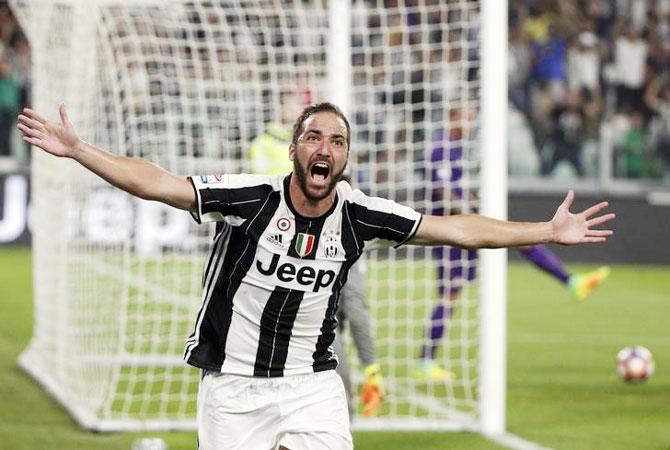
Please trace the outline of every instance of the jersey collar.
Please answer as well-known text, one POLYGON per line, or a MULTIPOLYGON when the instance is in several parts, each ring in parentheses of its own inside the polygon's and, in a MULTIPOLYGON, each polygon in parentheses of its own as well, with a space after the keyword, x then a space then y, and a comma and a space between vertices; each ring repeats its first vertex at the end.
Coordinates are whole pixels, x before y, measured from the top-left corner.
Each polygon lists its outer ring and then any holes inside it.
POLYGON ((292 202, 290 195, 290 180, 294 173, 290 173, 284 178, 283 183, 283 187, 285 200, 289 210, 293 213, 296 218, 308 221, 323 220, 334 212, 339 202, 339 196, 337 190, 337 185, 335 188, 335 198, 333 203, 329 209, 324 213, 320 216, 314 217, 306 217, 301 215, 295 208, 292 202))

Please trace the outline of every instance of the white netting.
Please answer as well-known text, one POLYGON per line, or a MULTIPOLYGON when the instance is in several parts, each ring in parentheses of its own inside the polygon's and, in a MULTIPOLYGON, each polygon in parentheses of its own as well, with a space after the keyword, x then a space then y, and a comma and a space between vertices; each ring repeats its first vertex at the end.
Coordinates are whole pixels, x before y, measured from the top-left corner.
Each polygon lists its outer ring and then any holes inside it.
MULTIPOLYGON (((118 1, 12 0, 12 5, 32 44, 35 110, 55 117, 59 102, 65 101, 81 137, 122 154, 145 157, 178 174, 237 172, 248 169, 247 147, 269 122, 282 120, 281 102, 299 105, 326 99, 328 15, 326 0, 118 1)), ((209 227, 196 227, 186 213, 135 199, 110 187, 72 162, 35 153, 33 161, 35 324, 33 340, 21 359, 22 365, 51 391, 83 425, 94 429, 193 428, 198 373, 181 362, 183 341, 189 333, 199 304, 202 268, 212 235, 209 227)), ((464 157, 451 165, 462 170, 460 199, 439 200, 443 207, 471 211, 478 163, 472 152, 478 88, 478 1, 356 1, 352 6, 352 70, 350 116, 353 128, 352 167, 359 187, 371 194, 389 197, 425 211, 437 206, 431 189, 430 160, 437 139, 448 149, 459 147, 464 157)), ((478 310, 473 287, 464 288, 438 358, 456 377, 448 383, 416 381, 412 374, 431 309, 437 301, 435 267, 428 250, 415 248, 372 255, 369 259, 369 296, 377 339, 377 350, 387 384, 388 396, 380 420, 357 420, 360 427, 474 427, 477 415, 477 382, 478 310)))
MULTIPOLYGON (((474 119, 478 106, 478 1, 400 1, 396 2, 359 2, 354 5, 352 29, 353 94, 352 115, 356 160, 352 159, 360 188, 370 194, 391 198, 425 212, 472 211, 477 178, 478 161, 474 153, 474 119)), ((477 407, 477 354, 478 346, 477 295, 471 284, 460 293, 453 318, 448 323, 448 330, 435 359, 456 376, 452 382, 433 382, 415 378, 415 372, 422 345, 429 344, 431 311, 438 302, 436 267, 429 248, 410 247, 406 250, 371 255, 368 273, 368 292, 375 326, 377 351, 388 386, 388 400, 384 410, 385 418, 393 420, 401 427, 446 427, 448 423, 462 425, 475 420, 477 407)), ((473 264, 465 258, 458 263, 466 273, 473 264)), ((447 273, 453 263, 446 261, 447 273)))

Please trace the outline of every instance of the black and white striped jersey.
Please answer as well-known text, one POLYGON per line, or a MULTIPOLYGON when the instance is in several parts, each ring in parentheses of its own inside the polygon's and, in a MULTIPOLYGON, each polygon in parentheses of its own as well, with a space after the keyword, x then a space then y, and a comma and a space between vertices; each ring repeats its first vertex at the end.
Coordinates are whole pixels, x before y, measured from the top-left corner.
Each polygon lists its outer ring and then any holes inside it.
POLYGON ((217 221, 216 234, 203 276, 203 300, 192 335, 186 340, 184 360, 195 367, 241 375, 271 377, 314 372, 336 368, 337 360, 331 348, 337 323, 335 316, 340 290, 346 281, 348 270, 365 250, 404 243, 415 234, 422 216, 414 210, 389 200, 370 197, 342 182, 338 183, 336 201, 330 210, 318 218, 303 217, 294 210, 288 194, 290 176, 275 176, 240 174, 190 177, 197 196, 196 222, 217 221))

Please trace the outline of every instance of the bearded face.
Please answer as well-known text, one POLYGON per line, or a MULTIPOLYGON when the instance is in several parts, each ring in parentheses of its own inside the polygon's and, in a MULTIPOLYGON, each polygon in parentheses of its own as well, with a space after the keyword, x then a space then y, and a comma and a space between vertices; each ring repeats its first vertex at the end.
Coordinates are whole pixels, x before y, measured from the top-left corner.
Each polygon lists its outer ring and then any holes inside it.
POLYGON ((310 202, 315 203, 329 196, 337 183, 341 179, 347 164, 348 151, 346 126, 340 117, 330 112, 318 112, 306 119, 304 123, 304 130, 299 137, 296 145, 291 147, 291 156, 294 166, 294 171, 300 190, 310 202))
POLYGON ((316 202, 327 197, 341 179, 347 164, 336 173, 333 173, 329 165, 324 161, 317 161, 311 164, 302 165, 296 157, 293 162, 294 168, 293 173, 296 175, 299 187, 308 200, 312 202, 316 202), (317 190, 308 188, 309 185, 318 183, 320 184, 326 180, 326 188, 317 190))

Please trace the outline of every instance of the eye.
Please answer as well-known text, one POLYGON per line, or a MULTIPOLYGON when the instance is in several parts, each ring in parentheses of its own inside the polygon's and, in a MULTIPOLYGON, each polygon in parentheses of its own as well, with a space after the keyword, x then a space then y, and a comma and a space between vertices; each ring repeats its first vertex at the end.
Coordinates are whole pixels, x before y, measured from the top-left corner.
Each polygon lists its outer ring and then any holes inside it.
POLYGON ((310 133, 306 138, 307 141, 318 141, 318 135, 314 134, 316 133, 310 133))
POLYGON ((335 147, 340 147, 340 148, 345 146, 344 140, 340 139, 337 139, 333 141, 333 145, 337 146, 335 147))

